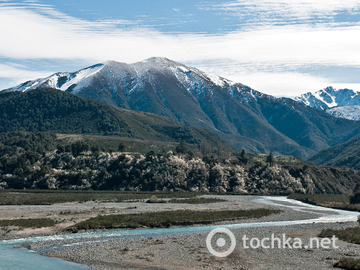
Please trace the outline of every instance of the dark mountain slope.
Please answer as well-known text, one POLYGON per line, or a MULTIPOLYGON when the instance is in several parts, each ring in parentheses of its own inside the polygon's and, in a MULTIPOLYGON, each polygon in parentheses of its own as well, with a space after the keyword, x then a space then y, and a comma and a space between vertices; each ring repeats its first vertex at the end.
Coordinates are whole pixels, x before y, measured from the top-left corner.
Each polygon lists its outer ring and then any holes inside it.
POLYGON ((321 151, 317 154, 310 158, 309 161, 311 161, 318 165, 339 166, 345 166, 356 169, 356 170, 360 170, 360 137, 357 137, 347 142, 339 145, 337 145, 332 147, 321 151))
POLYGON ((346 120, 340 120, 325 113, 296 102, 290 99, 282 99, 263 94, 239 83, 234 83, 223 78, 205 73, 195 68, 189 67, 164 58, 151 58, 131 65, 111 61, 72 73, 58 73, 48 78, 25 83, 8 91, 27 91, 43 85, 51 86, 64 91, 68 91, 83 97, 100 100, 111 105, 133 110, 145 111, 161 115, 185 125, 190 126, 205 128, 216 133, 239 150, 243 148, 256 152, 271 152, 308 157, 318 151, 335 144, 340 143, 360 134, 360 123, 346 120))
POLYGON ((246 148, 256 152, 267 152, 272 151, 289 154, 306 155, 307 150, 302 147, 276 130, 263 119, 259 118, 251 109, 232 97, 230 92, 224 92, 223 87, 215 84, 200 71, 183 66, 170 60, 154 58, 131 66, 115 62, 107 62, 103 69, 94 75, 91 79, 91 83, 79 89, 77 94, 81 96, 104 101, 111 105, 159 114, 179 122, 184 125, 206 128, 218 134, 238 149, 246 148), (118 74, 110 79, 109 74, 118 74))
POLYGON ((127 110, 113 107, 102 102, 84 98, 68 93, 52 89, 36 89, 36 90, 23 93, 19 92, 0 93, 0 132, 15 131, 49 131, 63 133, 75 133, 110 134, 141 139, 168 141, 179 141, 183 139, 190 143, 199 143, 203 139, 207 139, 215 144, 220 138, 216 135, 206 130, 190 127, 185 127, 167 118, 154 114, 127 110))
POLYGON ((291 138, 299 144, 310 149, 318 150, 319 149, 323 149, 329 146, 341 143, 360 134, 360 123, 344 119, 336 118, 319 110, 306 106, 288 98, 277 99, 269 102, 270 97, 264 97, 258 100, 258 103, 261 108, 261 113, 265 116, 269 123, 279 131, 291 138))

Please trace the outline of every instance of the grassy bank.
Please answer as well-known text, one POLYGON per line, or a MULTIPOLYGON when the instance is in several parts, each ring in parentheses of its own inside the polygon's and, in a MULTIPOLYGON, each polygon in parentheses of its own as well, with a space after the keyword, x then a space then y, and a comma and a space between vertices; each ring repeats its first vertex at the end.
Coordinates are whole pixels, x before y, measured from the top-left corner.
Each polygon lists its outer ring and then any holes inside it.
POLYGON ((190 211, 186 210, 136 214, 112 215, 94 217, 79 223, 67 229, 75 232, 79 230, 98 229, 132 228, 149 227, 158 227, 162 228, 177 225, 208 224, 213 222, 220 221, 233 220, 245 218, 257 218, 281 212, 280 210, 258 209, 251 210, 221 211, 190 211))
POLYGON ((76 202, 82 203, 87 201, 108 202, 140 201, 144 201, 155 195, 158 199, 169 198, 171 199, 176 198, 193 198, 202 194, 201 193, 187 192, 144 192, 98 191, 87 191, 65 190, 0 190, 0 205, 48 205, 57 203, 76 202))
POLYGON ((292 194, 288 196, 289 199, 293 199, 297 200, 314 205, 326 207, 346 210, 355 211, 360 211, 360 204, 350 204, 349 199, 350 199, 349 195, 345 194, 292 194))
POLYGON ((177 203, 192 204, 196 204, 213 203, 222 202, 226 202, 227 200, 216 198, 190 198, 186 199, 172 199, 167 202, 170 203, 177 203))
MULTIPOLYGON (((354 228, 349 228, 337 230, 330 229, 322 230, 322 231, 319 235, 319 237, 325 237, 330 238, 334 235, 340 240, 356 244, 360 244, 360 227, 352 227, 354 228)), ((339 268, 351 270, 360 270, 360 259, 358 259, 343 257, 334 266, 339 268)))
POLYGON ((16 226, 22 228, 33 228, 50 227, 54 226, 56 223, 54 220, 46 218, 41 218, 43 219, 25 219, 5 220, 0 220, 0 227, 16 226))
POLYGON ((319 235, 319 237, 326 237, 330 238, 334 235, 340 240, 356 244, 360 244, 360 227, 352 227, 354 228, 349 228, 337 230, 330 229, 322 230, 322 231, 319 235))
POLYGON ((360 259, 348 258, 344 257, 340 259, 340 261, 335 264, 334 267, 337 267, 342 269, 353 270, 360 270, 360 259))

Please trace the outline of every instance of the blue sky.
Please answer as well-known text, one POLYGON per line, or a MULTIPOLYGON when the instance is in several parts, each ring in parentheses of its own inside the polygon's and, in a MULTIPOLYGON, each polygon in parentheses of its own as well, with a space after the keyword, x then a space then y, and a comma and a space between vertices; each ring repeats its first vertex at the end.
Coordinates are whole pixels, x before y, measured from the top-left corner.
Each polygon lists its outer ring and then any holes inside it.
POLYGON ((4 89, 28 80, 48 76, 57 71, 74 71, 84 67, 109 60, 132 63, 154 56, 165 57, 247 85, 262 92, 278 96, 293 96, 310 91, 316 91, 331 85, 337 88, 350 88, 360 92, 360 2, 353 0, 265 0, 130 0, 104 0, 100 1, 88 0, 32 0, 22 1, 0 0, 0 89, 4 89))

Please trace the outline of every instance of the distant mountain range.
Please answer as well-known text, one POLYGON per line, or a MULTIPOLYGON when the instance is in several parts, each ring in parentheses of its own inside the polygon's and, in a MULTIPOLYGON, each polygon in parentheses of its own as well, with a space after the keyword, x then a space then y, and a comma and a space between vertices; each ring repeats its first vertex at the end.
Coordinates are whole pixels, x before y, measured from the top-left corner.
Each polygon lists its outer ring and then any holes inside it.
POLYGON ((102 101, 116 107, 132 110, 149 112, 164 116, 186 126, 205 128, 219 135, 226 141, 239 150, 244 148, 250 151, 266 153, 272 151, 276 154, 297 155, 306 158, 325 148, 344 142, 360 134, 360 123, 334 117, 325 112, 288 98, 278 98, 258 92, 245 85, 233 82, 217 76, 208 74, 195 68, 183 65, 165 58, 152 58, 133 64, 128 64, 111 61, 89 67, 72 73, 64 72, 57 73, 47 78, 27 82, 4 91, 28 91, 42 87, 49 87, 72 93, 83 97, 102 101))
POLYGON ((360 120, 360 92, 356 92, 352 90, 348 89, 341 89, 337 90, 332 87, 328 87, 324 89, 313 93, 309 92, 302 95, 294 98, 297 101, 304 104, 317 109, 322 110, 334 116, 339 118, 343 118, 353 120, 360 120))

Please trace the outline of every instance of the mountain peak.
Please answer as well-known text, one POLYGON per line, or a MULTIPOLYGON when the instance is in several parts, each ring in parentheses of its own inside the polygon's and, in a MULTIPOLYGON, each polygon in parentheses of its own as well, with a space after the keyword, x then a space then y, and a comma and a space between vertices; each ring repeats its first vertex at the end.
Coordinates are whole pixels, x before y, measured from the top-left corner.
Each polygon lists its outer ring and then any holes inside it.
POLYGON ((338 90, 332 86, 329 86, 327 87, 322 90, 319 91, 332 92, 337 92, 338 90))
POLYGON ((340 106, 356 105, 360 105, 360 92, 356 92, 350 89, 337 89, 331 86, 315 92, 309 92, 302 95, 294 98, 295 100, 299 102, 317 109, 324 110, 340 106))
POLYGON ((297 101, 304 104, 317 109, 323 110, 332 115, 339 118, 343 118, 351 120, 360 120, 360 92, 356 92, 350 89, 337 89, 331 86, 315 92, 309 92, 302 95, 294 98, 297 101))
MULTIPOLYGON (((278 153, 300 155, 305 157, 319 150, 329 146, 334 141, 342 142, 341 138, 350 138, 356 128, 360 128, 360 123, 355 125, 352 121, 339 120, 328 115, 324 112, 314 110, 289 99, 278 99, 256 91, 239 83, 234 83, 221 77, 207 73, 196 68, 178 63, 164 57, 153 57, 140 62, 129 64, 113 61, 109 61, 73 72, 63 72, 54 74, 47 78, 27 82, 6 91, 28 91, 38 88, 54 88, 75 94, 82 97, 103 101, 113 106, 133 110, 155 113, 176 121, 186 126, 202 127, 215 132, 236 148, 263 153, 273 151, 278 153), (312 114, 312 118, 307 117, 312 114), (332 129, 332 133, 327 132, 332 129)), ((310 93, 307 98, 311 96, 319 102, 317 98, 324 104, 324 108, 328 108, 327 104, 338 103, 344 98, 341 94, 353 97, 354 93, 349 90, 332 91, 329 87, 327 91, 322 90, 316 95, 310 93)), ((180 128, 176 133, 183 134, 180 128)))
POLYGON ((159 69, 170 67, 174 67, 185 66, 179 63, 169 59, 165 57, 152 57, 142 61, 132 64, 132 66, 144 66, 148 68, 154 68, 159 69))
POLYGON ((140 62, 153 63, 159 64, 166 63, 166 64, 173 63, 177 63, 165 57, 152 57, 147 59, 146 59, 140 62))

